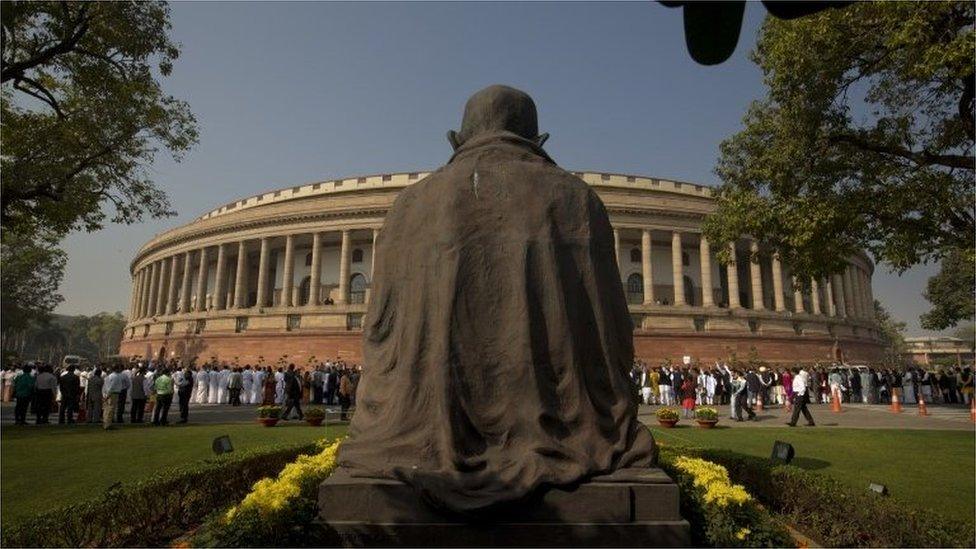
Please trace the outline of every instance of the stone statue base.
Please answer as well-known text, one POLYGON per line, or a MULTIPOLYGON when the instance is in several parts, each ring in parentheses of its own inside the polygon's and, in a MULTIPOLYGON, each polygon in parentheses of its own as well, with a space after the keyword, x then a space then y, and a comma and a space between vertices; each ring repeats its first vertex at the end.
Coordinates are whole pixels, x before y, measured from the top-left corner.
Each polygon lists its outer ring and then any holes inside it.
POLYGON ((679 514, 679 494, 677 485, 660 469, 621 469, 609 475, 596 477, 571 489, 552 488, 530 501, 515 505, 474 524, 441 513, 424 504, 410 486, 396 480, 355 478, 341 467, 319 487, 319 520, 336 534, 341 545, 348 546, 684 546, 690 545, 689 524, 679 514))

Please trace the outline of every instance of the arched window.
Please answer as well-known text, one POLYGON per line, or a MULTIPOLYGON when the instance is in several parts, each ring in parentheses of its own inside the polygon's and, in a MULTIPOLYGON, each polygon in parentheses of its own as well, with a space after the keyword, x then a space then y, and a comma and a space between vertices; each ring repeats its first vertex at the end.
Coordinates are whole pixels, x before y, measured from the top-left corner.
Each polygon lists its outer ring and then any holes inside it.
POLYGON ((357 248, 352 251, 352 263, 363 263, 363 250, 357 248))
POLYGON ((365 298, 367 283, 365 276, 359 273, 355 273, 350 280, 350 303, 365 303, 365 298))
POLYGON ((313 255, 311 252, 306 255, 305 261, 305 265, 308 266, 312 266, 313 255))
POLYGON ((640 263, 642 260, 642 254, 641 249, 637 248, 632 248, 630 251, 630 259, 632 263, 640 263))
POLYGON ((627 279, 626 289, 627 291, 627 299, 629 303, 636 304, 643 303, 644 296, 643 291, 643 278, 641 274, 637 273, 632 273, 627 279))

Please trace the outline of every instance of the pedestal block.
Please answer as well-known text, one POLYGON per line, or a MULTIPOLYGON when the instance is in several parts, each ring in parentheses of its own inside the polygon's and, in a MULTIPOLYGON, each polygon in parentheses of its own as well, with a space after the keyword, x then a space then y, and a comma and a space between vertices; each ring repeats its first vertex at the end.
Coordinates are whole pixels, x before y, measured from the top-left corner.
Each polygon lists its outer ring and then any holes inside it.
POLYGON ((320 521, 334 531, 343 546, 535 546, 686 546, 690 543, 688 523, 680 517, 678 488, 661 469, 621 469, 610 475, 599 476, 573 487, 552 488, 520 502, 468 519, 442 512, 426 504, 412 487, 395 480, 352 477, 346 469, 339 469, 321 485, 319 493, 320 521))

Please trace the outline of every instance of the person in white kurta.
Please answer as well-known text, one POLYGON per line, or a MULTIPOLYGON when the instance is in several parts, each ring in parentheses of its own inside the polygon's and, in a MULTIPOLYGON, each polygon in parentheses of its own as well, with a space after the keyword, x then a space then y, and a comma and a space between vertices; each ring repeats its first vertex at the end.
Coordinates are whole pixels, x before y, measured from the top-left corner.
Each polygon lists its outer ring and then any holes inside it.
POLYGON ((250 366, 247 366, 242 373, 242 380, 241 403, 246 405, 251 404, 253 373, 250 366))
POLYGON ((275 403, 280 406, 284 404, 284 374, 280 368, 275 374, 275 380, 276 384, 275 389, 275 403))
POLYGON ((218 393, 218 403, 224 404, 229 402, 229 393, 228 386, 230 377, 232 372, 229 367, 225 366, 220 372, 219 376, 218 393))
POLYGON ((714 405, 714 400, 715 392, 717 385, 717 380, 716 375, 713 371, 705 375, 705 381, 706 401, 709 406, 714 405))
POLYGON ((208 402, 209 384, 209 380, 211 372, 208 364, 196 374, 195 379, 196 387, 194 403, 198 404, 204 404, 208 402))
POLYGON ((215 366, 211 372, 209 378, 209 389, 207 402, 210 404, 214 404, 218 403, 219 384, 220 372, 219 368, 215 366))
POLYGON ((258 405, 262 404, 263 396, 263 387, 266 374, 260 367, 253 374, 252 389, 251 402, 258 405))

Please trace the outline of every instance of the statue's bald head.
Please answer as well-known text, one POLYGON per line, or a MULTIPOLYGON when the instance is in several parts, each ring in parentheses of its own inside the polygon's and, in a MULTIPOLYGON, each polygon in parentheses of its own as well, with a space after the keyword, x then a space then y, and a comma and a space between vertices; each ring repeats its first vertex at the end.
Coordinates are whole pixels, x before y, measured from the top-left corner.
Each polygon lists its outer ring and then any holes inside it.
POLYGON ((527 139, 541 143, 546 137, 539 136, 537 114, 535 103, 527 93, 505 85, 492 85, 477 92, 470 97, 466 104, 460 133, 449 132, 449 139, 456 148, 472 138, 482 134, 506 131, 527 139))

